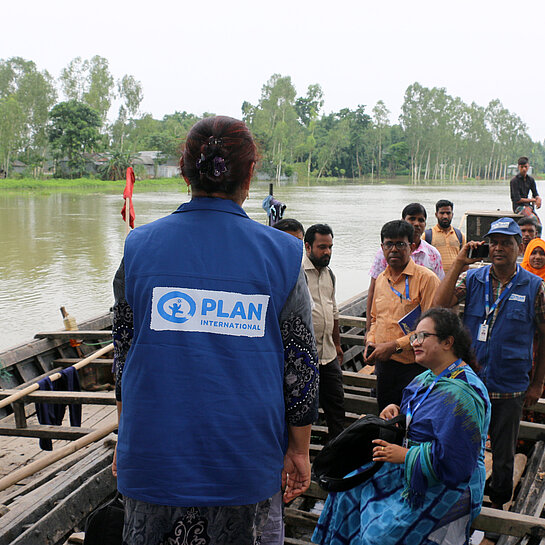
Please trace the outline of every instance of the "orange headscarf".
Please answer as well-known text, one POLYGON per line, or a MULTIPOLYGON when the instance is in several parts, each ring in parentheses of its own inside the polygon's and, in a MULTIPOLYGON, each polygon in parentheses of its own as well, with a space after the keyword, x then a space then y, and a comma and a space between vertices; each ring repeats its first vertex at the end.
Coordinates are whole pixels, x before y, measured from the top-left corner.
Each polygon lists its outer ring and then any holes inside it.
POLYGON ((536 269, 530 265, 529 260, 530 255, 536 247, 541 247, 545 253, 545 240, 538 238, 533 238, 529 243, 524 254, 523 260, 521 266, 528 271, 540 277, 545 280, 545 266, 540 269, 536 269))

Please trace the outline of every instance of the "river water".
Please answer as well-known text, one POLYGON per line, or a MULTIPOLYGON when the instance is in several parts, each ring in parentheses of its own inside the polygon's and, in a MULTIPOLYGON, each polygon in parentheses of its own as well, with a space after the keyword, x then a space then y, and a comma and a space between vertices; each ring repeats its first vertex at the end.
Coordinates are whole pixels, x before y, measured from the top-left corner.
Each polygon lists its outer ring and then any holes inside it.
MULTIPOLYGON (((63 305, 80 321, 102 314, 113 305, 111 281, 122 256, 125 227, 120 215, 122 186, 117 194, 86 191, 0 193, 0 315, 2 319, 0 330, 0 350, 30 340, 36 332, 63 328, 59 307, 63 305)), ((492 185, 452 186, 420 186, 387 184, 371 185, 283 186, 275 188, 275 196, 289 206, 284 217, 295 217, 307 227, 314 223, 328 223, 334 231, 334 245, 331 266, 337 277, 337 300, 342 301, 366 289, 369 283, 368 270, 380 243, 380 229, 386 221, 399 218, 402 207, 411 202, 421 202, 429 212, 429 226, 434 224, 434 203, 441 198, 451 199, 455 204, 453 225, 458 226, 465 210, 510 210, 508 182, 499 182, 492 185)), ((181 203, 190 199, 183 187, 141 192, 136 184, 134 198, 137 226, 154 220, 173 211, 181 203)), ((252 187, 244 208, 253 219, 266 224, 266 215, 261 206, 262 199, 268 194, 268 185, 262 184, 252 187)), ((538 182, 539 192, 545 194, 545 182, 538 182)))

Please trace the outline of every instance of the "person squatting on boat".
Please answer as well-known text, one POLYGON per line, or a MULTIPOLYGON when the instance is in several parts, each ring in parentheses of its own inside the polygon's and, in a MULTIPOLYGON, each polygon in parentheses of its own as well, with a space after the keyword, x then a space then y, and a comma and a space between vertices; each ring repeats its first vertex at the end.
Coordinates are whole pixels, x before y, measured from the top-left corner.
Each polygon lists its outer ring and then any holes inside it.
POLYGON ((415 264, 411 257, 411 253, 414 248, 414 227, 404 220, 393 220, 383 226, 381 232, 382 249, 387 262, 387 268, 377 278, 373 298, 367 335, 364 361, 368 364, 374 364, 377 378, 376 391, 379 411, 391 403, 400 404, 403 390, 424 369, 415 360, 414 353, 410 345, 410 336, 421 313, 431 307, 436 288, 439 284, 439 279, 434 273, 425 267, 415 264))
POLYGON ((465 300, 464 321, 472 336, 472 345, 481 368, 480 375, 488 390, 491 401, 491 415, 490 434, 493 464, 488 493, 493 507, 500 509, 512 497, 514 457, 523 404, 532 405, 541 397, 545 372, 545 351, 543 342, 545 333, 545 281, 517 265, 517 257, 521 249, 522 232, 516 222, 511 218, 503 217, 492 223, 486 236, 490 244, 489 257, 491 265, 467 271, 458 278, 463 268, 479 260, 468 258, 468 251, 484 243, 471 241, 463 246, 454 264, 437 290, 434 301, 435 306, 451 307, 465 300), (532 381, 529 374, 532 368, 534 333, 539 339, 537 359, 532 381))
MULTIPOLYGON (((418 265, 424 266, 434 272, 440 280, 444 278, 444 270, 441 255, 438 250, 424 239, 423 234, 425 230, 427 218, 427 213, 425 207, 419 203, 409 203, 402 211, 401 218, 411 224, 414 230, 414 238, 411 242, 415 243, 411 253, 412 260, 418 265)), ((380 274, 386 269, 387 263, 382 246, 377 251, 372 265, 369 272, 370 280, 367 302, 366 316, 370 316, 376 280, 380 274)))
POLYGON ((475 372, 476 360, 471 348, 471 338, 456 315, 448 309, 433 308, 424 313, 410 339, 417 363, 428 369, 413 380, 404 391, 401 406, 390 404, 381 411, 381 418, 392 419, 401 413, 406 415, 407 431, 404 447, 374 439, 373 460, 386 462, 369 480, 345 492, 330 493, 312 539, 320 545, 410 545, 429 544, 460 545, 468 542, 471 523, 481 509, 485 477, 484 452, 490 415, 490 403, 486 388, 475 372))
POLYGON ((305 252, 303 259, 303 265, 313 303, 312 314, 312 320, 319 358, 320 370, 319 403, 323 410, 327 425, 329 439, 333 439, 343 431, 344 427, 345 414, 343 380, 341 366, 343 362, 343 353, 340 343, 340 335, 337 306, 335 296, 335 277, 329 266, 333 245, 333 230, 326 224, 316 224, 308 228, 304 236, 305 252))
POLYGON ((201 544, 254 544, 261 534, 272 501, 286 501, 290 501, 304 491, 310 484, 309 444, 311 423, 317 418, 318 362, 312 330, 311 303, 302 266, 302 243, 294 237, 251 220, 241 207, 247 196, 257 155, 254 141, 244 122, 227 117, 209 117, 197 123, 189 132, 180 162, 182 174, 192 191, 192 199, 169 216, 135 229, 127 237, 123 260, 115 279, 114 339, 120 419, 118 443, 113 467, 125 504, 124 543, 135 544, 184 543, 197 535, 201 544))

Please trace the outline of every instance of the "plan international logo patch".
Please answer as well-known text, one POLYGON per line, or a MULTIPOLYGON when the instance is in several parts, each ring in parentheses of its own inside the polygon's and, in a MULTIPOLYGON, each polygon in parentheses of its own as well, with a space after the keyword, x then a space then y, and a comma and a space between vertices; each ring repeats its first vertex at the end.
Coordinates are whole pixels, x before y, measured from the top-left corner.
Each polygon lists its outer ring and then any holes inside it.
POLYGON ((150 328, 159 331, 181 331, 206 332, 236 336, 259 337, 265 336, 265 321, 269 299, 269 295, 248 295, 230 292, 166 287, 155 287, 153 291, 150 328))

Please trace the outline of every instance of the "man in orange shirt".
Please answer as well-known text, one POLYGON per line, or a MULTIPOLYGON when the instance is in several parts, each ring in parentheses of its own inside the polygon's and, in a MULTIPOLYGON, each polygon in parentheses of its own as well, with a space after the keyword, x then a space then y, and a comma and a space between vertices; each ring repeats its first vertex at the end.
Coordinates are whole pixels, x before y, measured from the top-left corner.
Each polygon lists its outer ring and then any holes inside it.
POLYGON ((382 248, 388 267, 377 277, 371 310, 370 325, 366 338, 365 363, 374 364, 377 378, 377 399, 380 411, 390 403, 400 405, 403 390, 413 378, 426 369, 415 363, 414 354, 409 342, 409 338, 421 313, 431 307, 435 291, 440 282, 438 277, 430 270, 414 263, 410 256, 414 246, 413 240, 414 232, 413 226, 403 220, 395 220, 385 224, 381 231, 382 248))
POLYGON ((437 219, 437 224, 431 228, 426 230, 422 238, 437 249, 441 255, 444 271, 447 272, 454 262, 461 248, 466 242, 464 234, 458 229, 451 225, 453 217, 453 209, 454 205, 451 201, 444 199, 440 199, 435 206, 436 210, 435 215, 437 219))

